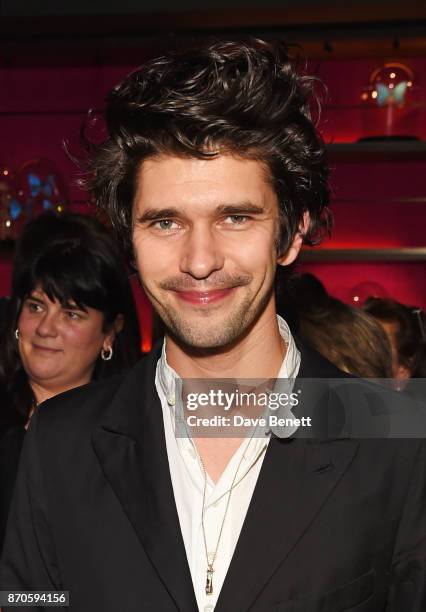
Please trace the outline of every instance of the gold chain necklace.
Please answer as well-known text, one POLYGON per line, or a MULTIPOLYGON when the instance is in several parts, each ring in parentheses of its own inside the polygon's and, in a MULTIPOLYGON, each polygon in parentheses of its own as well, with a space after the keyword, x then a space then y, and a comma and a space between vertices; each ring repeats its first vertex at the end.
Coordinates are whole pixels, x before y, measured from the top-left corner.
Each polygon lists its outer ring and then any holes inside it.
POLYGON ((207 485, 207 472, 203 461, 201 455, 199 455, 201 465, 203 470, 204 482, 202 506, 202 528, 207 567, 206 574, 206 584, 205 589, 206 595, 213 595, 213 581, 214 565, 216 558, 230 504, 231 497, 233 489, 240 483, 254 466, 266 450, 267 444, 264 445, 253 463, 241 479, 236 482, 237 476, 246 453, 253 438, 254 432, 249 440, 237 466, 228 494, 228 498, 215 548, 212 554, 209 555, 208 550, 204 520, 205 510, 205 501, 207 485))

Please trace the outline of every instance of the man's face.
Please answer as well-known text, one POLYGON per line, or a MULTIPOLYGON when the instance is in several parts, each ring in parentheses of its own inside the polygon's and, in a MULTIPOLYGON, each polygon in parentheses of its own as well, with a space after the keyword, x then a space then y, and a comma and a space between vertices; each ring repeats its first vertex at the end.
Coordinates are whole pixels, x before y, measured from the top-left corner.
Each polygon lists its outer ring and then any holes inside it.
POLYGON ((138 269, 145 290, 165 324, 175 336, 188 346, 196 348, 218 348, 227 346, 239 339, 253 325, 264 317, 275 316, 273 285, 277 260, 276 241, 278 226, 278 204, 276 195, 267 178, 264 166, 259 161, 245 160, 227 155, 221 155, 209 160, 168 156, 161 156, 144 161, 139 172, 133 210, 134 223, 133 240, 138 269))

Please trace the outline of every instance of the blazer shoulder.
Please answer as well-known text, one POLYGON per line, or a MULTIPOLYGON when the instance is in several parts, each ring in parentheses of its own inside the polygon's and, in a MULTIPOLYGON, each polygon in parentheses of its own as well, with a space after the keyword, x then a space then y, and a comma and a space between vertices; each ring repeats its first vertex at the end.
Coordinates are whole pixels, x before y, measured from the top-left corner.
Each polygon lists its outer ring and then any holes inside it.
POLYGON ((78 387, 57 395, 39 405, 35 417, 41 426, 45 426, 49 423, 53 423, 59 419, 62 420, 66 418, 74 421, 84 416, 86 420, 95 417, 98 412, 102 411, 102 407, 108 404, 117 392, 123 382, 125 375, 121 374, 103 380, 94 382, 78 387))
POLYGON ((81 427, 87 428, 100 422, 107 412, 115 397, 123 387, 131 385, 133 380, 141 380, 152 359, 152 355, 145 356, 132 368, 127 372, 81 386, 57 395, 39 405, 34 417, 37 421, 37 429, 47 430, 67 428, 75 429, 81 427))

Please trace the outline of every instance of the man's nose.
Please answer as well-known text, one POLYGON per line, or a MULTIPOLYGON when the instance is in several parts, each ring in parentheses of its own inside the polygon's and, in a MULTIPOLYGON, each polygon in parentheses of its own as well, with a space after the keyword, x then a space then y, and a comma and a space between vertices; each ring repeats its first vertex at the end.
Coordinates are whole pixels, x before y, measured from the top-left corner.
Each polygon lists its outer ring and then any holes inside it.
POLYGON ((217 237, 214 235, 214 231, 209 226, 199 225, 192 228, 188 234, 182 252, 180 265, 181 271, 186 273, 197 279, 204 279, 214 272, 223 268, 224 258, 219 246, 217 237))
POLYGON ((38 325, 36 329, 37 334, 43 337, 55 337, 58 332, 57 327, 59 314, 51 312, 45 312, 41 317, 38 325))

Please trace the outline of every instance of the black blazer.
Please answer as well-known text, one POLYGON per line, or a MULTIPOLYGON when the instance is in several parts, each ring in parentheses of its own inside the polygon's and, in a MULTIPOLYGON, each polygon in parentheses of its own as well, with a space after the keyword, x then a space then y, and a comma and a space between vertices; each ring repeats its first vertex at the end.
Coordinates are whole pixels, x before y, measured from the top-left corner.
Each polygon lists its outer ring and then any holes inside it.
MULTIPOLYGON (((158 354, 152 354, 125 376, 93 384, 56 397, 39 408, 27 434, 7 533, 0 580, 0 590, 70 590, 71 612, 196 612, 197 608, 174 499, 166 450, 161 406, 153 383, 158 354)), ((426 548, 425 447, 421 440, 339 439, 334 440, 274 439, 270 441, 242 531, 215 612, 418 612, 426 610, 425 565, 426 548)), ((300 377, 335 377, 341 375, 331 364, 313 352, 303 350, 300 377)))

